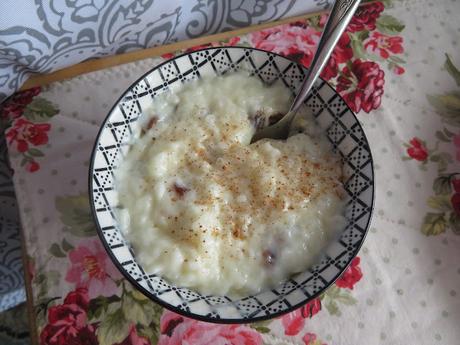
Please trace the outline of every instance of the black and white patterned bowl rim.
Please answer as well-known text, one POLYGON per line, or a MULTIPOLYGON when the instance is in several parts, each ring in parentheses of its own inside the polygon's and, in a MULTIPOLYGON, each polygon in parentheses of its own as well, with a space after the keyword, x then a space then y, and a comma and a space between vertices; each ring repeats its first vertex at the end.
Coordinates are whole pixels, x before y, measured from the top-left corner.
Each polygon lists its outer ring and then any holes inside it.
POLYGON ((344 164, 345 186, 349 199, 346 209, 347 226, 339 239, 328 246, 319 262, 306 272, 297 275, 284 282, 277 288, 238 300, 234 300, 226 296, 205 296, 191 290, 172 285, 159 276, 147 274, 136 261, 132 250, 120 231, 114 213, 115 203, 113 173, 119 160, 126 151, 133 124, 156 95, 166 91, 175 83, 181 83, 207 75, 222 74, 239 69, 247 70, 269 84, 279 78, 295 94, 304 77, 305 69, 296 63, 276 54, 251 48, 237 47, 220 47, 191 52, 162 63, 140 78, 122 95, 105 120, 97 137, 91 160, 89 184, 91 207, 100 238, 114 263, 127 279, 148 297, 167 308, 183 315, 210 322, 235 323, 256 321, 272 318, 295 309, 316 297, 335 281, 347 267, 356 255, 363 242, 370 222, 374 197, 374 181, 373 164, 369 145, 362 128, 355 116, 340 96, 325 81, 319 80, 305 103, 313 112, 320 126, 325 129, 328 137, 343 159, 344 164))

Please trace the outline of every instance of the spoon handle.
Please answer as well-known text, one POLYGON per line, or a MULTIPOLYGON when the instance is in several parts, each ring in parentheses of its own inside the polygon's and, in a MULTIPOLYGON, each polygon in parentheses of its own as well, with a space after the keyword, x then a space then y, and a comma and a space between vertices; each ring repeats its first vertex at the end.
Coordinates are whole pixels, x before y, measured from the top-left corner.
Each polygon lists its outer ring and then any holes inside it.
POLYGON ((303 83, 300 90, 290 108, 289 113, 295 114, 302 104, 327 62, 335 46, 348 24, 359 5, 360 0, 336 0, 330 13, 329 17, 322 34, 310 67, 307 72, 303 83))

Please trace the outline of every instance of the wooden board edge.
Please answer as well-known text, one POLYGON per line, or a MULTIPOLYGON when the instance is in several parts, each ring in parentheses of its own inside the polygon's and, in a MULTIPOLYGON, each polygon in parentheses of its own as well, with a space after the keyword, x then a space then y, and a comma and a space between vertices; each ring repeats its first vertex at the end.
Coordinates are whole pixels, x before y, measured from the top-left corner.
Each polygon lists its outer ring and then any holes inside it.
POLYGON ((47 74, 39 74, 31 76, 22 86, 19 90, 23 90, 37 86, 43 86, 54 82, 72 78, 87 73, 115 66, 162 55, 168 53, 207 43, 225 40, 235 36, 240 36, 245 34, 279 25, 306 19, 323 13, 325 11, 319 11, 299 16, 291 17, 272 22, 255 25, 239 29, 197 38, 131 52, 97 59, 91 59, 57 71, 47 74))

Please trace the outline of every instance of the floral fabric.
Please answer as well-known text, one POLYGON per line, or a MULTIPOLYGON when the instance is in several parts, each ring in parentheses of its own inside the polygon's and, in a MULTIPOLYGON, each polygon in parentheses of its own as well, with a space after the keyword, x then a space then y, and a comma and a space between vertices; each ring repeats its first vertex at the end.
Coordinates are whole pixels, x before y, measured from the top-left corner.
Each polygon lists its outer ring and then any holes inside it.
MULTIPOLYGON (((105 253, 96 235, 89 211, 87 184, 88 160, 100 124, 122 91, 141 74, 175 53, 92 73, 47 87, 18 93, 2 106, 1 119, 10 125, 6 132, 23 227, 33 298, 36 328, 40 344, 125 344, 304 344, 308 345, 345 344, 457 344, 460 337, 458 322, 460 318, 460 163, 460 59, 455 33, 460 2, 444 2, 433 7, 423 1, 394 2, 387 0, 366 4, 361 8, 340 40, 323 74, 323 78, 334 86, 355 112, 362 123, 373 152, 377 189, 374 215, 368 236, 361 251, 341 277, 321 296, 298 309, 274 320, 245 325, 224 325, 199 322, 164 310, 141 294, 122 278, 105 253), (427 40, 428 33, 436 38, 427 40)), ((326 19, 324 15, 267 29, 213 45, 248 45, 276 52, 308 66, 326 19)))

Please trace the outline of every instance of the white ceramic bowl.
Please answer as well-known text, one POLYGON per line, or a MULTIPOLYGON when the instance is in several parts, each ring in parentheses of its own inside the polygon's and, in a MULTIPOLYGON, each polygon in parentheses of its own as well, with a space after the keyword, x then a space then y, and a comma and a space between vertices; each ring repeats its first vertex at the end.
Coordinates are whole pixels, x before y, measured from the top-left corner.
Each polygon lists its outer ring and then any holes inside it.
POLYGON ((355 116, 343 100, 326 82, 319 80, 305 102, 314 114, 320 126, 324 128, 334 148, 342 157, 344 166, 345 186, 349 199, 346 209, 347 224, 338 240, 330 244, 316 264, 308 270, 292 277, 273 289, 240 299, 233 299, 227 296, 204 296, 192 290, 171 284, 158 275, 148 275, 137 262, 132 250, 120 231, 115 215, 114 181, 113 172, 126 150, 131 133, 131 125, 141 117, 143 112, 157 95, 168 91, 172 84, 181 83, 207 75, 219 75, 242 68, 257 76, 268 84, 280 78, 293 93, 297 92, 305 73, 305 68, 277 54, 250 48, 226 47, 205 49, 184 54, 158 65, 130 86, 113 107, 102 125, 93 150, 89 175, 89 185, 92 213, 101 239, 109 255, 122 274, 138 289, 152 300, 173 311, 186 316, 210 322, 223 322, 228 323, 249 322, 272 318, 293 310, 318 296, 338 278, 356 255, 364 240, 370 222, 374 196, 374 176, 371 152, 363 130, 355 116))

